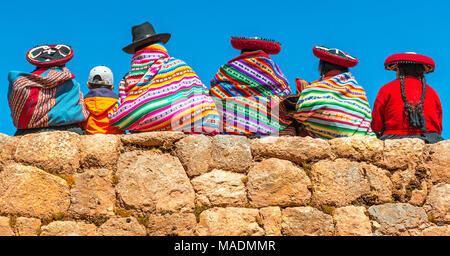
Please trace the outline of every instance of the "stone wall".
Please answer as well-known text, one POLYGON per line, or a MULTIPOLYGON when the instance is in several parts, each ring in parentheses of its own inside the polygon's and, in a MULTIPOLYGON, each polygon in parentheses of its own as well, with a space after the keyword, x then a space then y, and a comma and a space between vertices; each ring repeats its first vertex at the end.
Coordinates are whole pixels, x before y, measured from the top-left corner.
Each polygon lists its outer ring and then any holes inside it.
POLYGON ((117 136, 113 135, 80 136, 66 132, 56 132, 13 137, 0 134, 0 235, 34 236, 77 235, 131 235, 135 236, 156 235, 204 235, 270 236, 337 235, 450 235, 450 140, 434 145, 426 145, 420 140, 400 140, 383 142, 373 138, 357 137, 327 141, 318 139, 286 137, 270 137, 252 140, 239 136, 221 136, 209 137, 201 135, 187 136, 181 133, 161 132, 117 136))

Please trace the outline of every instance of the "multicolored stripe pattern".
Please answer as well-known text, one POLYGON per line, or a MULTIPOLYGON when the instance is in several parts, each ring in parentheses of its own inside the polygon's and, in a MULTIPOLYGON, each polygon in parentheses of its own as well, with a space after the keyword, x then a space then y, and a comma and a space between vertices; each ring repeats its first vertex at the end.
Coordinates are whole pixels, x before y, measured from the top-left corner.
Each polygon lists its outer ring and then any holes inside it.
POLYGON ((147 47, 137 52, 132 59, 131 71, 124 77, 119 86, 119 105, 109 117, 112 125, 122 130, 147 132, 152 131, 181 131, 187 133, 194 133, 215 134, 219 133, 219 116, 214 102, 208 93, 208 89, 204 85, 193 70, 183 61, 170 57, 162 44, 158 43, 147 47))
POLYGON ((315 137, 329 139, 359 135, 376 136, 371 129, 371 110, 364 90, 350 73, 344 73, 325 80, 313 83, 305 88, 301 94, 297 104, 295 118, 304 125, 307 132, 310 136, 315 137))
POLYGON ((290 124, 291 122, 280 117, 278 108, 281 99, 290 94, 290 90, 288 81, 277 65, 265 54, 260 54, 255 56, 238 58, 229 62, 221 67, 211 82, 211 87, 210 92, 216 102, 217 108, 221 116, 221 128, 225 134, 231 134, 246 135, 259 134, 263 135, 276 134, 290 124))
POLYGON ((9 82, 8 100, 14 125, 19 129, 24 129, 41 128, 73 124, 82 122, 88 118, 89 113, 84 102, 83 94, 81 93, 79 84, 74 79, 75 76, 65 67, 62 69, 48 69, 44 71, 29 73, 15 71, 11 71, 8 76, 9 82))

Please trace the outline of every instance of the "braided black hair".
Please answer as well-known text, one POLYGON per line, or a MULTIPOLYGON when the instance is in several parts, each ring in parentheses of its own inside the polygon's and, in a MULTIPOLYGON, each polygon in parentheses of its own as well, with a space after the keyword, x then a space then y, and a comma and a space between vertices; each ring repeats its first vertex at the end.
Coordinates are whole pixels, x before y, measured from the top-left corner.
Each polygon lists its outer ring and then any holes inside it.
POLYGON ((426 95, 426 80, 424 74, 425 69, 423 65, 419 64, 398 64, 400 84, 401 90, 401 94, 404 104, 405 115, 409 118, 409 125, 415 128, 421 128, 423 133, 427 133, 426 122, 423 111, 424 111, 424 102, 426 95), (413 76, 421 80, 422 86, 422 94, 420 102, 415 106, 407 100, 405 89, 405 76, 413 76))

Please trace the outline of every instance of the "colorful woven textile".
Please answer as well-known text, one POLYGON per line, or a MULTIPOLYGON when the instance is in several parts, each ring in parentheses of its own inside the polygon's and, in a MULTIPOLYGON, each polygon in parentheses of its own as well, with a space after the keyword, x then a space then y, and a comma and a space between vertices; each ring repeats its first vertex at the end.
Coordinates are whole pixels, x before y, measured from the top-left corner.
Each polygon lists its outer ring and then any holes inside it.
POLYGON ((290 90, 288 81, 279 68, 265 52, 259 51, 258 52, 244 54, 222 66, 211 82, 211 87, 210 92, 216 102, 217 108, 221 116, 221 127, 224 133, 246 135, 259 134, 263 135, 276 134, 290 124, 290 121, 280 117, 278 109, 281 99, 290 94, 290 90))
POLYGON ((350 73, 344 73, 332 77, 322 81, 315 82, 305 88, 302 92, 297 104, 295 118, 304 125, 307 132, 311 137, 316 137, 328 139, 358 135, 375 136, 371 129, 371 110, 364 90, 350 73))
POLYGON ((14 124, 16 128, 21 129, 42 128, 47 127, 68 125, 82 122, 88 118, 89 114, 84 103, 83 96, 80 90, 79 84, 75 81, 74 76, 67 68, 57 69, 39 69, 32 73, 28 73, 15 71, 10 72, 8 77, 10 84, 9 83, 8 99, 14 124))
POLYGON ((182 131, 186 133, 198 133, 215 134, 219 132, 218 127, 219 117, 215 105, 206 88, 192 69, 183 61, 170 57, 162 44, 158 43, 149 46, 137 52, 132 59, 132 71, 125 75, 119 86, 120 105, 110 116, 110 123, 122 130, 139 131, 182 131))

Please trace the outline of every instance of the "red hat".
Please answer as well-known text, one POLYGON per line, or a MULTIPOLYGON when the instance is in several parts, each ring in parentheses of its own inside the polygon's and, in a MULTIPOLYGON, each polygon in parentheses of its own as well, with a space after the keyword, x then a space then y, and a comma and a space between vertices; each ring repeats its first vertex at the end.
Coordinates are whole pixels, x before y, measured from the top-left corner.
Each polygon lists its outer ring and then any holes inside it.
POLYGON ((345 67, 354 67, 359 63, 358 59, 338 49, 331 49, 326 47, 320 46, 314 46, 313 48, 313 52, 316 57, 324 61, 328 62, 345 67))
POLYGON ((65 64, 72 59, 74 53, 73 49, 69 46, 60 44, 61 45, 42 45, 35 47, 31 49, 27 52, 26 57, 27 61, 34 65, 38 67, 46 67, 61 66, 65 64))
POLYGON ((231 42, 232 45, 235 49, 240 50, 246 49, 251 50, 261 50, 267 53, 268 54, 276 55, 277 54, 281 51, 281 45, 280 43, 273 40, 268 39, 264 39, 257 37, 248 38, 242 37, 232 37, 231 42))
POLYGON ((401 63, 419 64, 423 64, 425 68, 425 73, 430 73, 434 71, 435 69, 435 64, 434 60, 429 57, 412 52, 408 53, 404 53, 391 55, 391 56, 387 58, 384 64, 386 69, 389 70, 397 71, 398 69, 398 64, 401 63))

